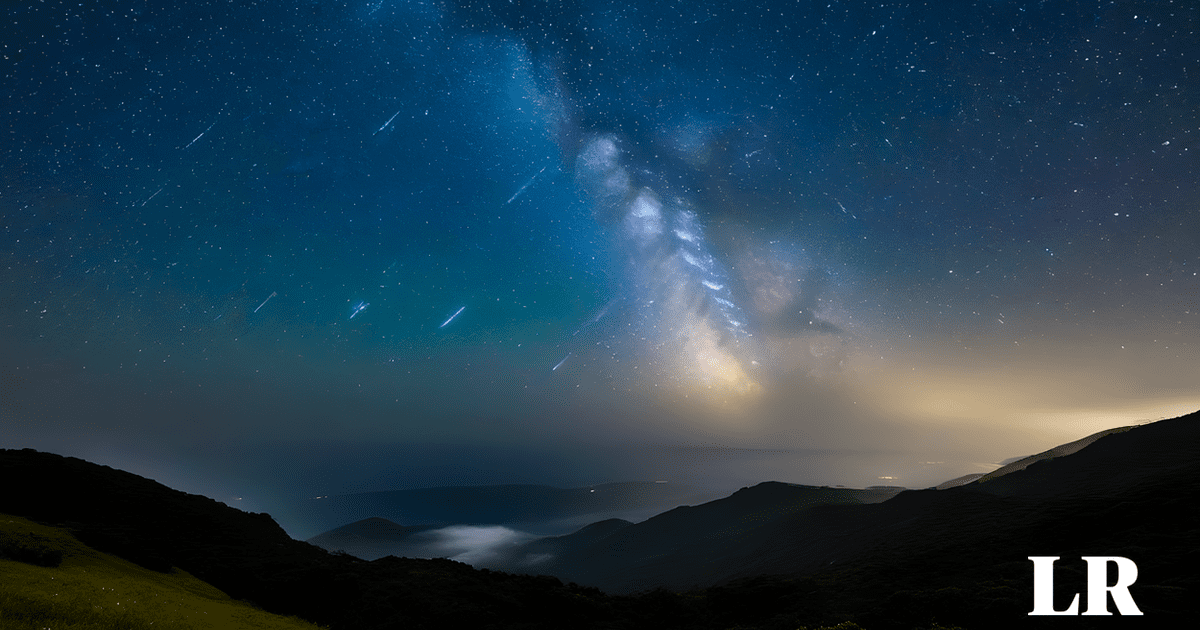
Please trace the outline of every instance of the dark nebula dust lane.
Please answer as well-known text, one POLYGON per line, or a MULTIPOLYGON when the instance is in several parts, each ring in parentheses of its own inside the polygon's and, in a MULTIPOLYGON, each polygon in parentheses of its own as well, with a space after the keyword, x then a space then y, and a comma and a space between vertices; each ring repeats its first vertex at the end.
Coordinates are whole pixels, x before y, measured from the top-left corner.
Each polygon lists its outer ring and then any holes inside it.
POLYGON ((256 3, 45 2, 4 7, 0 166, 0 446, 41 448, 120 466, 193 491, 247 500, 461 484, 668 480, 721 489, 768 479, 805 483, 927 486, 1111 427, 1186 413, 1200 407, 1200 215, 1198 7, 1176 2, 791 2, 426 2, 305 0, 285 7, 256 3))

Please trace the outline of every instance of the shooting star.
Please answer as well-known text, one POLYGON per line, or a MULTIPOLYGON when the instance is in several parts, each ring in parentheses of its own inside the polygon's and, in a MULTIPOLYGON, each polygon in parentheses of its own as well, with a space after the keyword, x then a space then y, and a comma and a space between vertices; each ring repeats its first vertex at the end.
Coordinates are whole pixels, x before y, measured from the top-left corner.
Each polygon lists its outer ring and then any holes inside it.
POLYGON ((144 207, 147 203, 160 193, 165 188, 165 184, 164 186, 160 187, 157 191, 144 201, 140 205, 140 207, 144 207))
POLYGON ((254 309, 253 313, 257 313, 269 300, 277 295, 277 292, 273 292, 255 309, 254 309))
POLYGON ((375 132, 371 135, 376 135, 381 132, 391 124, 396 117, 402 110, 399 110, 390 118, 375 132))
POLYGON ((216 122, 215 120, 206 130, 197 136, 189 143, 184 148, 185 150, 194 144, 204 135, 215 126, 216 122))
POLYGON ((569 353, 561 359, 552 369, 552 371, 555 371, 564 364, 571 355, 571 353, 569 353))
POLYGON ((444 328, 454 320, 465 308, 465 305, 459 309, 439 326, 439 328, 444 328))
POLYGON ((508 205, 515 200, 544 172, 547 167, 543 166, 534 176, 516 191, 510 199, 506 201, 504 205, 508 205))
POLYGON ((369 303, 364 301, 360 301, 352 307, 352 312, 349 319, 352 319, 359 313, 369 306, 369 303))

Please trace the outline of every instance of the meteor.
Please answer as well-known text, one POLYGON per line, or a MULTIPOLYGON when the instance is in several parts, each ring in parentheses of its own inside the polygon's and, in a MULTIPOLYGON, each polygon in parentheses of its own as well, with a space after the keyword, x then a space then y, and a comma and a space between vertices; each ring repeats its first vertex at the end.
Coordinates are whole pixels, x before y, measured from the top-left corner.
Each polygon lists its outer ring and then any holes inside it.
POLYGON ((269 300, 277 295, 277 293, 273 291, 253 312, 256 313, 266 304, 269 300))
POLYGON ((552 368, 552 371, 555 371, 564 364, 571 355, 571 353, 569 353, 552 368))
POLYGON ((399 110, 390 118, 375 132, 371 135, 376 135, 381 132, 391 124, 393 120, 397 117, 401 110, 399 110))
POLYGON ((465 305, 459 309, 439 326, 439 328, 444 328, 454 320, 465 308, 465 305))

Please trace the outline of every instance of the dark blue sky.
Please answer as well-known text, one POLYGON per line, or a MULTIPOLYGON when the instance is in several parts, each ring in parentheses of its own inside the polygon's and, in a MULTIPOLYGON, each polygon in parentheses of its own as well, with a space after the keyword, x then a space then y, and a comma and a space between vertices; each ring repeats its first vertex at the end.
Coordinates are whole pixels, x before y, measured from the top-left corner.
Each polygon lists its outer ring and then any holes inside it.
POLYGON ((1200 8, 1188 2, 531 2, 381 2, 8 3, 0 36, 0 447, 30 446, 90 458, 220 498, 320 494, 366 489, 522 481, 563 485, 655 477, 723 488, 768 479, 810 483, 927 485, 1110 427, 1200 408, 1200 80, 1200 8))

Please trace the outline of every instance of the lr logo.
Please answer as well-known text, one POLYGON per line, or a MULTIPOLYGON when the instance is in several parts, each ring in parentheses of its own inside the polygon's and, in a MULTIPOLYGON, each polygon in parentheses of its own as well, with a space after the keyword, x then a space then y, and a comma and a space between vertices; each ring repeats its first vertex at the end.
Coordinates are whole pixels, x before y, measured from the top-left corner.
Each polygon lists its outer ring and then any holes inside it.
MULTIPOLYGON (((1128 558, 1113 556, 1082 556, 1087 563, 1087 609, 1082 615, 1111 615, 1107 607, 1109 593, 1121 615, 1142 615, 1127 588, 1136 581, 1138 572, 1136 564, 1128 558), (1107 569, 1109 561, 1116 564, 1118 574, 1116 583, 1110 587, 1107 583, 1107 569)), ((1028 615, 1078 615, 1079 597, 1077 592, 1070 605, 1062 611, 1054 610, 1053 564, 1059 556, 1029 556, 1034 565, 1034 609, 1028 615)))

